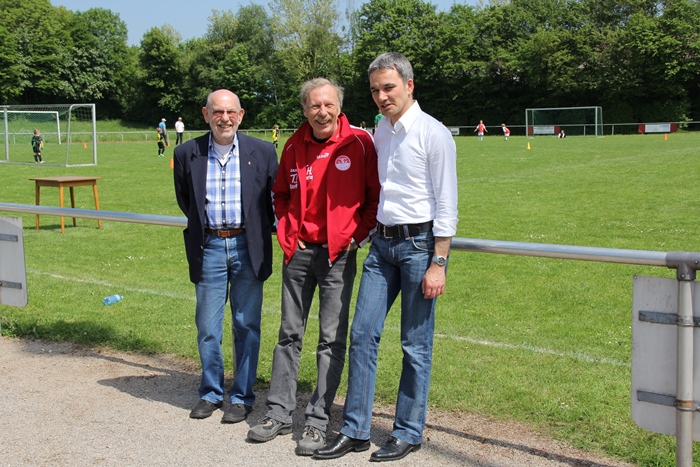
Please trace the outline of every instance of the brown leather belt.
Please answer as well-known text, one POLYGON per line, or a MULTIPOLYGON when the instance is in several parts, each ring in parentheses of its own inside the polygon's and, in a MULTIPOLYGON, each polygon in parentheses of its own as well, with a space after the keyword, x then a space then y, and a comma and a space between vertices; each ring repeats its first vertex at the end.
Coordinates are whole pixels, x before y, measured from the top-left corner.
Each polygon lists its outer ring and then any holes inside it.
POLYGON ((409 224, 389 226, 379 223, 377 225, 377 231, 380 236, 387 238, 406 238, 413 237, 431 230, 433 225, 433 220, 418 224, 409 224))
POLYGON ((235 236, 241 233, 245 232, 245 228, 235 229, 213 229, 205 228, 204 230, 206 234, 217 236, 223 238, 227 238, 235 236))

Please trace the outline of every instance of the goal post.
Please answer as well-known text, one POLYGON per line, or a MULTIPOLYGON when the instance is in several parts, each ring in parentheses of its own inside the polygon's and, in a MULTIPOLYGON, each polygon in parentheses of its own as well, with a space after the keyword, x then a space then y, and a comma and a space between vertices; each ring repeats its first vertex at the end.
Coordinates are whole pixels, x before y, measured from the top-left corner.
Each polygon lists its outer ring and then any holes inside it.
POLYGON ((598 106, 589 107, 563 107, 541 108, 529 108, 525 110, 526 133, 528 138, 544 135, 558 135, 562 129, 567 136, 590 136, 603 137, 603 122, 602 107, 598 106))
POLYGON ((12 105, 0 106, 0 115, 2 119, 3 129, 0 136, 3 140, 5 156, 1 163, 26 164, 35 164, 31 142, 35 130, 39 131, 44 143, 42 158, 47 165, 73 166, 91 166, 97 164, 97 146, 96 113, 94 104, 56 104, 54 105, 12 105))

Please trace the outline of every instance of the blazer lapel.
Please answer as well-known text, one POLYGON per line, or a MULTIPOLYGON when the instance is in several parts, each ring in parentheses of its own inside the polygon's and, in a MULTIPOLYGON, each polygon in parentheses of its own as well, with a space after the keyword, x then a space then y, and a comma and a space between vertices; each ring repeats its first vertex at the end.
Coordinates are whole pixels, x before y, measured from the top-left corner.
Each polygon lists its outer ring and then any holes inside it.
POLYGON ((193 188, 198 213, 203 224, 205 220, 206 188, 206 181, 208 158, 209 133, 206 138, 202 138, 196 148, 191 161, 191 168, 193 188))
POLYGON ((241 176, 241 199, 244 218, 249 209, 248 204, 252 198, 252 194, 255 182, 256 166, 255 167, 254 148, 247 144, 245 135, 238 134, 239 146, 239 161, 241 176))

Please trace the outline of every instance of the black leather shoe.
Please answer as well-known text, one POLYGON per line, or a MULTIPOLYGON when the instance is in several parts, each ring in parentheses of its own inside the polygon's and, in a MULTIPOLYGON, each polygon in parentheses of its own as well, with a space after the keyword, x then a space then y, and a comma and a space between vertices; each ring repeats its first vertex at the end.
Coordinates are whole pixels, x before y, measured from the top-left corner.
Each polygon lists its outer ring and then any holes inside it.
POLYGON ((252 407, 250 406, 239 403, 235 404, 232 404, 225 412, 222 418, 221 423, 237 423, 242 421, 246 419, 247 415, 252 412, 252 407))
POLYGON ((412 452, 417 451, 421 448, 421 444, 412 444, 399 440, 395 437, 391 436, 385 445, 379 450, 371 454, 370 461, 376 462, 387 461, 392 461, 402 459, 412 452))
POLYGON ((341 457, 350 451, 361 452, 368 450, 370 446, 370 440, 364 440, 351 438, 341 433, 334 441, 321 448, 314 451, 313 458, 318 459, 333 459, 341 457))
POLYGON ((192 410, 189 416, 194 419, 203 419, 207 418, 212 415, 212 413, 223 405, 223 402, 219 402, 215 404, 205 400, 200 400, 195 406, 192 410))

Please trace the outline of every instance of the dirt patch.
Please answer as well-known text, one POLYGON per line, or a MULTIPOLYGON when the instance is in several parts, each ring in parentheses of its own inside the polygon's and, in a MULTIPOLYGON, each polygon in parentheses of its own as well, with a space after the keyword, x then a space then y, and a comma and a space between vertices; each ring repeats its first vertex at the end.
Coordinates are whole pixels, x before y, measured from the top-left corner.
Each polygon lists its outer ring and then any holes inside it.
MULTIPOLYGON (((210 465, 219 464, 245 466, 257 464, 295 466, 311 465, 346 466, 368 463, 370 453, 384 443, 390 433, 393 419, 391 409, 376 408, 373 421, 372 450, 362 453, 351 453, 338 460, 321 461, 295 456, 294 448, 303 428, 303 410, 309 395, 300 395, 293 433, 263 444, 251 443, 245 439, 249 426, 265 414, 265 392, 259 392, 253 412, 245 422, 233 425, 220 424, 222 411, 205 420, 188 419, 189 411, 196 401, 199 372, 192 364, 165 356, 147 356, 122 353, 104 349, 87 349, 65 343, 51 343, 0 337, 0 465, 24 465, 210 465)), ((578 450, 537 435, 524 424, 494 421, 468 414, 430 411, 422 449, 391 466, 426 465, 496 467, 504 466, 630 466, 616 460, 578 450)), ((342 399, 333 408, 333 434, 340 428, 342 399)))

